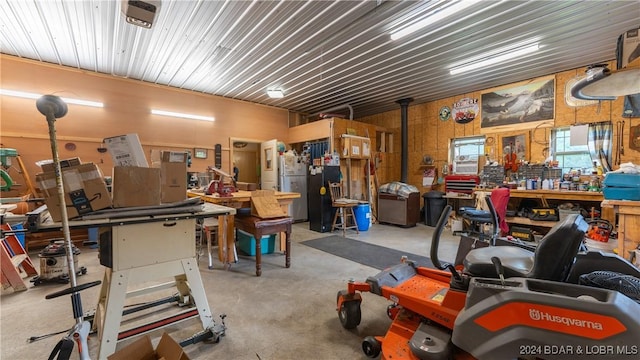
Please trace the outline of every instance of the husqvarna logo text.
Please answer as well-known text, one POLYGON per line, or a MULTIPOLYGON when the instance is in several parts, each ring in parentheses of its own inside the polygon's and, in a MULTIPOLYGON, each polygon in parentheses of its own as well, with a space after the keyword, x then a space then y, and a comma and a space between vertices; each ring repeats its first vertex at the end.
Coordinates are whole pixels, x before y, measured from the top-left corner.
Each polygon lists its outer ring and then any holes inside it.
POLYGON ((554 315, 547 312, 543 312, 537 309, 529 308, 529 314, 530 318, 535 321, 546 321, 556 323, 560 323, 567 326, 573 326, 592 329, 599 330, 603 330, 603 326, 600 322, 596 322, 563 316, 558 315, 554 315))

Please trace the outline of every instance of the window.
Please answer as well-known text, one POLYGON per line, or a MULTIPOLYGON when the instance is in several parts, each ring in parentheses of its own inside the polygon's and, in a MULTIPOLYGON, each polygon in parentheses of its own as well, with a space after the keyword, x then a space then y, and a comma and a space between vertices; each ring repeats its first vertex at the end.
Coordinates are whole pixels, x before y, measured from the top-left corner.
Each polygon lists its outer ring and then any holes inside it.
POLYGON ((450 148, 451 150, 450 158, 453 165, 453 174, 478 174, 478 161, 480 156, 484 155, 484 150, 485 136, 473 136, 475 137, 456 138, 452 139, 450 148))
POLYGON ((580 169, 589 173, 593 167, 593 162, 590 155, 589 150, 587 145, 570 146, 570 128, 566 128, 557 128, 552 131, 552 151, 554 155, 554 160, 558 160, 558 167, 562 168, 562 173, 567 173, 572 169, 580 169))

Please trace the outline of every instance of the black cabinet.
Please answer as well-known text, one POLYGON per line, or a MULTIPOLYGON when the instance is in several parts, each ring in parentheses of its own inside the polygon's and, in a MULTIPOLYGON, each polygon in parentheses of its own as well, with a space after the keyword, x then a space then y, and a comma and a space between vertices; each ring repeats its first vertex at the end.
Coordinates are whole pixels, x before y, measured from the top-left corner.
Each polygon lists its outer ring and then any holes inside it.
POLYGON ((316 171, 316 174, 309 174, 308 179, 308 208, 309 224, 310 230, 321 232, 330 232, 335 211, 331 204, 331 199, 328 187, 328 182, 340 182, 340 166, 324 166, 322 167, 316 167, 316 170, 321 169, 321 171, 316 171), (320 190, 324 188, 324 191, 320 190))

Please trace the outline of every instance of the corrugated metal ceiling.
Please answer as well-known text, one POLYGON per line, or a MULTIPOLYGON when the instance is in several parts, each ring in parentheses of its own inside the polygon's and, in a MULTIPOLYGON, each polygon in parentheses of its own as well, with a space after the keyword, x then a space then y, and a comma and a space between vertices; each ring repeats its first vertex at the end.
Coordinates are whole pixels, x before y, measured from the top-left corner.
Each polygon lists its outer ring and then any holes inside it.
POLYGON ((121 12, 122 2, 98 0, 71 1, 1 0, 0 5, 0 45, 3 53, 81 69, 285 108, 302 113, 313 114, 344 104, 353 106, 356 118, 397 108, 396 99, 412 97, 419 103, 519 81, 614 59, 617 36, 640 25, 640 2, 634 1, 481 1, 458 13, 399 40, 390 40, 389 32, 403 27, 443 7, 452 5, 451 1, 208 1, 162 0, 152 28, 147 29, 127 23, 121 12), (453 77, 448 70, 488 52, 536 40, 541 48, 535 53, 453 77), (266 88, 282 88, 286 97, 272 100, 266 94, 266 88))

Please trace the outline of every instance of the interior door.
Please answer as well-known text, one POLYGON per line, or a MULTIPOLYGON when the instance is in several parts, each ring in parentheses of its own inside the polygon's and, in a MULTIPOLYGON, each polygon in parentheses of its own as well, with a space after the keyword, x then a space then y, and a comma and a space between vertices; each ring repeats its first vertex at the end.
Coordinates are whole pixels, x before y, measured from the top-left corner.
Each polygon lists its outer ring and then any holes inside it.
POLYGON ((266 190, 277 190, 278 182, 278 165, 277 138, 261 143, 260 150, 261 178, 261 189, 266 190))
MULTIPOLYGON (((257 169, 258 164, 257 159, 258 154, 256 150, 252 151, 239 151, 235 150, 233 155, 235 163, 239 170, 238 181, 242 182, 255 183, 257 184, 258 180, 257 169)), ((254 150, 258 147, 254 145, 254 150)))

